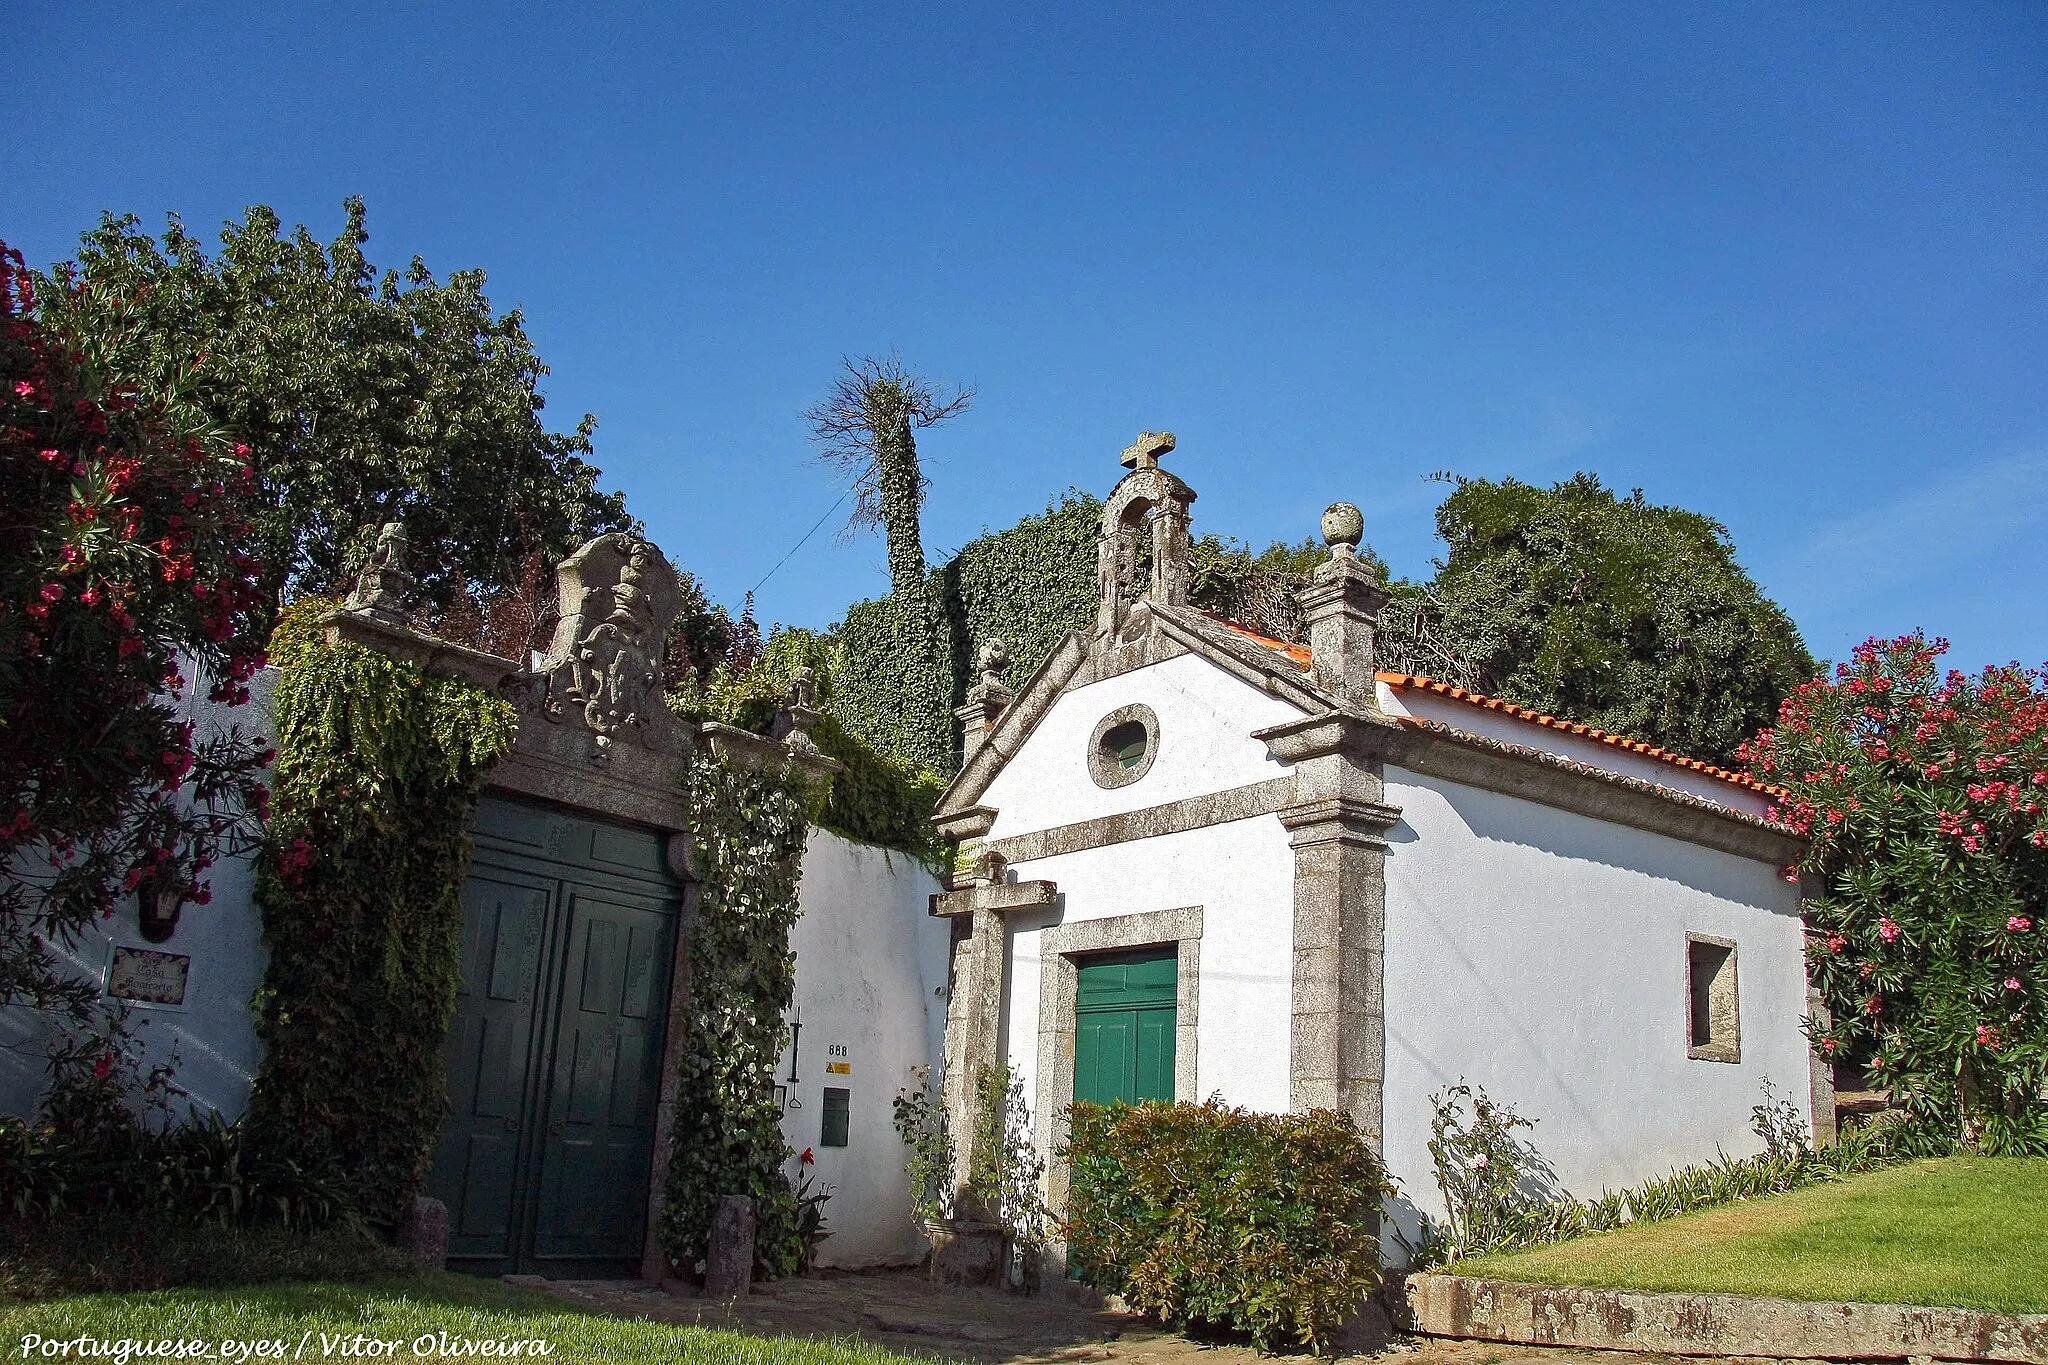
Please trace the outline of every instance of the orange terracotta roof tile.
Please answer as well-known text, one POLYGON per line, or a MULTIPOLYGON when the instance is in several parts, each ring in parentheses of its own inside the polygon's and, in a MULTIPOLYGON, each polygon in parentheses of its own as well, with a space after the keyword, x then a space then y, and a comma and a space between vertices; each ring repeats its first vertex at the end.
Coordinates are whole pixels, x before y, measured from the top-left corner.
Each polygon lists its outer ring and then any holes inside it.
MULTIPOLYGON (((1380 672, 1376 678, 1392 686, 1425 690, 1566 733, 1584 737, 1661 762, 1721 780, 1782 800, 1790 795, 1784 788, 1760 782, 1747 774, 1729 770, 1641 741, 1610 733, 1596 727, 1555 717, 1505 700, 1420 675, 1380 672)), ((1220 617, 1211 617, 1221 625, 1290 659, 1306 671, 1312 664, 1312 652, 1307 646, 1278 641, 1220 617)))
POLYGON ((1733 771, 1656 746, 1581 723, 1568 721, 1501 699, 1419 675, 1383 672, 1377 674, 1378 680, 1395 687, 1418 689, 1453 698, 1481 709, 1492 710, 1564 732, 1585 737, 1630 752, 1734 784, 1779 800, 1790 795, 1785 789, 1759 781, 1748 774, 1733 771))
POLYGON ((1234 632, 1285 656, 1306 670, 1311 666, 1312 655, 1308 646, 1284 642, 1261 635, 1239 624, 1220 617, 1210 616, 1212 620, 1234 632))

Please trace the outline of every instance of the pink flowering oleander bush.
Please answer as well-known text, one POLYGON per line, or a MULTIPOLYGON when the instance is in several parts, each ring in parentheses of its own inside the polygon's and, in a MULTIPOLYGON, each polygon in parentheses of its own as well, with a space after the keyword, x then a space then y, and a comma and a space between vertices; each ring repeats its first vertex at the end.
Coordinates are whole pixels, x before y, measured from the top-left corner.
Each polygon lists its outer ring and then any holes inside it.
POLYGON ((1994 1153, 2048 1152, 2048 925, 2048 672, 2014 665, 1989 667, 1976 677, 1936 668, 1948 642, 1916 634, 1864 643, 1833 675, 1805 683, 1782 703, 1777 723, 1742 748, 1752 774, 1786 791, 1775 815, 1813 839, 1804 867, 1826 890, 1807 906, 1812 973, 1833 1017, 1811 1034, 1822 1056, 1861 1061, 1914 1117, 1994 1153))
POLYGON ((252 838, 268 797, 259 772, 269 757, 264 739, 234 733, 196 734, 186 690, 200 689, 217 701, 239 702, 264 658, 258 562, 248 554, 249 451, 191 417, 172 380, 144 382, 110 362, 104 348, 52 327, 20 255, 0 244, 0 860, 11 872, 0 884, 0 1002, 42 1010, 75 1029, 93 1027, 98 985, 60 967, 59 957, 127 894, 150 896, 160 908, 208 901, 207 868, 237 841, 252 838))

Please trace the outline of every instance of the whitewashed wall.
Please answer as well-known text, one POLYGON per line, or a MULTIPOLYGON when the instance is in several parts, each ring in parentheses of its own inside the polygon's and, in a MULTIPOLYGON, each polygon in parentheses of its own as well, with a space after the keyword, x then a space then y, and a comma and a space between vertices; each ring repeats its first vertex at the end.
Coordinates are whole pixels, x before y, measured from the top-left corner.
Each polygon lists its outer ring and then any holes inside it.
POLYGON ((1442 1214, 1428 1153, 1429 1095, 1463 1079, 1540 1122, 1528 1136, 1572 1193, 1586 1197, 1725 1152, 1744 1155, 1759 1148, 1748 1122, 1765 1078, 1803 1107, 1808 1084, 1803 951, 1796 890, 1765 863, 1389 767, 1386 799, 1404 814, 1388 838, 1386 1154, 1403 1192, 1395 1213, 1405 1235, 1417 1233, 1416 1209, 1442 1214), (1736 1064, 1688 1059, 1687 932, 1730 938, 1737 943, 1741 1062, 1736 1064))
POLYGON ((813 831, 805 856, 800 893, 801 914, 790 936, 797 960, 793 1016, 802 1024, 794 1055, 784 1052, 776 1079, 786 1089, 783 1135, 795 1150, 813 1149, 817 1182, 838 1187, 824 1209, 831 1235, 820 1247, 819 1264, 844 1269, 917 1262, 927 1248, 911 1217, 904 1147, 893 1126, 892 1100, 910 1080, 910 1069, 942 1058, 950 925, 929 915, 929 895, 939 887, 928 871, 904 854, 847 841, 826 831, 813 831), (848 1146, 834 1149, 819 1145, 825 1087, 850 1089, 848 1146), (848 1066, 847 1075, 828 1072, 834 1061, 848 1066))
MULTIPOLYGON (((1268 816, 1014 864, 1017 879, 1053 879, 1061 894, 1058 908, 1042 915, 1011 914, 1010 983, 1005 1015, 1005 1051, 1035 1106, 1048 1102, 1037 1090, 1041 931, 1049 925, 1194 906, 1203 907, 1195 1099, 1219 1092, 1230 1103, 1284 1111, 1288 1104, 1293 855, 1277 816, 1268 816)), ((1063 694, 980 800, 999 811, 988 837, 995 839, 1228 790, 1286 775, 1289 766, 1274 760, 1252 731, 1301 716, 1300 709, 1248 686, 1201 656, 1188 654, 1063 694), (1159 717, 1159 739, 1151 767, 1140 781, 1110 790, 1097 786, 1088 771, 1087 745, 1098 722, 1115 709, 1140 701, 1159 717)))
POLYGON ((1291 1012, 1293 853, 1277 816, 1267 816, 1017 864, 1019 879, 1051 878, 1061 891, 1057 910, 1034 916, 1011 914, 1009 994, 1006 1013, 1007 1058, 1035 1104, 1042 1105, 1037 1077, 1041 976, 1040 935, 1047 925, 1192 906, 1202 907, 1195 1094, 1177 1097, 1199 1101, 1219 1092, 1226 1102, 1277 1113, 1288 1109, 1291 1012))
MULTIPOLYGON (((249 1002, 261 984, 267 961, 253 889, 253 855, 224 860, 210 871, 211 903, 185 905, 173 937, 161 944, 149 943, 140 933, 135 896, 120 897, 116 914, 87 932, 68 957, 72 970, 103 985, 115 945, 190 956, 185 1003, 179 1007, 135 1003, 131 1020, 149 1063, 178 1058, 175 1080, 191 1097, 173 1101, 173 1118, 216 1110, 231 1120, 245 1109, 261 1051, 249 1002)), ((22 1007, 0 1009, 0 1113, 30 1115, 47 1083, 46 1052, 53 1028, 50 1018, 22 1007)), ((204 700, 205 685, 188 685, 180 714, 196 721, 199 737, 233 726, 274 739, 272 693, 278 674, 267 668, 251 679, 251 702, 232 708, 204 700)))
POLYGON ((1023 747, 997 775, 979 801, 999 811, 988 837, 993 839, 1157 805, 1285 775, 1289 767, 1272 759, 1251 731, 1302 716, 1300 709, 1256 690, 1199 656, 1190 654, 1068 691, 1055 702, 1023 747), (1150 770, 1136 783, 1112 789, 1097 787, 1087 768, 1087 746, 1097 722, 1114 710, 1134 702, 1149 705, 1159 718, 1160 742, 1150 770))

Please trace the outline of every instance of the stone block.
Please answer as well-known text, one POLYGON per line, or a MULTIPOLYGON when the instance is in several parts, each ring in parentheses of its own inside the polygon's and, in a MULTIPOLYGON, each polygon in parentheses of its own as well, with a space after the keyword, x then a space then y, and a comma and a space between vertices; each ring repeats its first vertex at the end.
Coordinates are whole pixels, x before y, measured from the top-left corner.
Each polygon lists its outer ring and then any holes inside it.
POLYGON ((754 1205, 751 1197, 721 1194, 715 1202, 707 1252, 705 1292, 708 1297, 728 1299, 749 1293, 755 1254, 756 1226, 754 1205))
POLYGON ((932 1281, 953 1286, 989 1286, 1005 1283, 1009 1267, 1009 1243, 1001 1228, 993 1224, 964 1219, 928 1220, 923 1228, 932 1245, 929 1273, 932 1281))
POLYGON ((444 1202, 435 1198, 420 1196, 414 1198, 406 1209, 397 1228, 396 1239, 400 1248, 423 1265, 435 1269, 446 1269, 449 1228, 448 1210, 444 1202))

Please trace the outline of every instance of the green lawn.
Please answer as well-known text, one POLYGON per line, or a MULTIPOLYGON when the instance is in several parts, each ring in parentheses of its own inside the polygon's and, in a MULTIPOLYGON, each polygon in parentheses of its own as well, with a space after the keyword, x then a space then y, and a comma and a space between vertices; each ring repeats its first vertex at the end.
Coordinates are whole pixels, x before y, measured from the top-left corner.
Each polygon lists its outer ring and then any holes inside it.
POLYGON ((2048 1313, 2048 1160, 1961 1157, 1912 1163, 1839 1182, 1519 1252, 1473 1258, 1454 1267, 1454 1272, 1525 1282, 1668 1291, 1720 1292, 1812 1300, 1951 1305, 2009 1312, 2048 1313))
MULTIPOLYGON (((9 1359, 64 1360, 23 1345, 30 1333, 58 1341, 89 1337, 106 1344, 122 1338, 203 1340, 213 1355, 188 1357, 189 1365, 245 1365, 241 1355, 222 1352, 221 1342, 280 1342, 276 1354, 247 1356, 246 1365, 269 1365, 271 1361, 364 1365, 373 1357, 344 1351, 339 1339, 362 1336, 401 1343, 375 1360, 409 1365, 424 1359, 497 1363, 501 1356, 414 1354, 415 1338, 443 1331, 452 1337, 496 1341, 539 1339, 553 1346, 541 1361, 667 1365, 907 1365, 911 1358, 851 1339, 824 1341, 756 1337, 695 1327, 665 1325, 581 1311, 557 1298, 475 1277, 430 1272, 358 1284, 300 1283, 233 1289, 186 1289, 124 1294, 98 1294, 0 1307, 0 1349, 9 1359)), ((86 1365, 122 1365, 116 1355, 89 1356, 86 1365)), ((157 1365, 161 1357, 138 1358, 139 1365, 157 1365)))

